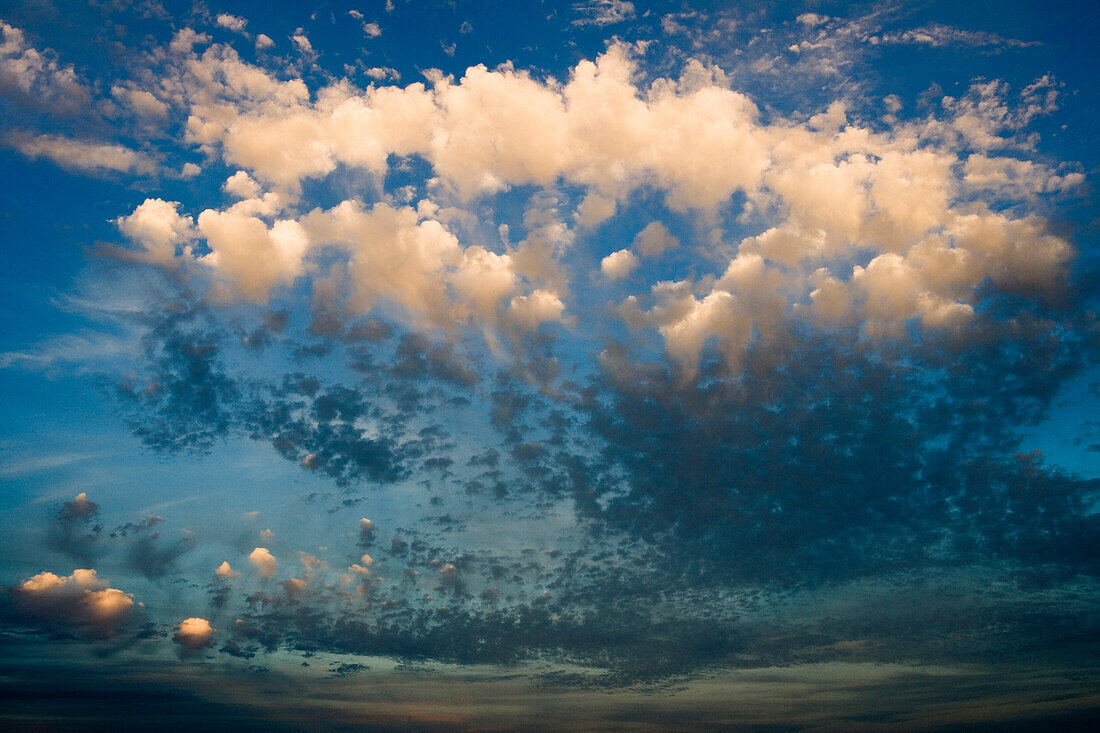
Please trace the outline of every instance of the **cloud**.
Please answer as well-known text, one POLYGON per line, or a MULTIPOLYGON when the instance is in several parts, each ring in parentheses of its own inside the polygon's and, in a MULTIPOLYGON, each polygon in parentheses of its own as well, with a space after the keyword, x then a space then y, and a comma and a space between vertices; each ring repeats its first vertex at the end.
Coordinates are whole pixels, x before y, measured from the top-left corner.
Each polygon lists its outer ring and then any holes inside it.
POLYGON ((249 554, 248 559, 264 578, 269 578, 274 575, 277 568, 277 562, 274 556, 265 548, 257 547, 249 554))
POLYGON ((220 27, 239 33, 243 33, 248 21, 245 18, 224 13, 221 13, 216 16, 215 21, 220 27))
POLYGON ((654 257, 681 246, 679 241, 661 222, 653 221, 637 233, 633 242, 633 247, 642 257, 654 257))
POLYGON ((630 275, 639 265, 639 260, 630 250, 624 249, 612 253, 601 260, 600 269, 605 278, 612 280, 620 280, 630 275))
POLYGON ((154 120, 166 120, 168 116, 169 106, 150 92, 132 87, 120 86, 114 86, 111 90, 111 94, 139 117, 154 120))
POLYGON ((154 160, 144 153, 113 143, 90 142, 54 135, 42 135, 36 136, 14 133, 7 137, 7 144, 31 159, 45 158, 65 169, 92 174, 121 173, 154 174, 157 170, 157 165, 154 160))
POLYGON ((99 505, 88 498, 86 492, 81 492, 71 501, 63 503, 56 516, 56 520, 50 525, 47 540, 50 547, 83 562, 89 562, 99 553, 102 528, 95 520, 99 512, 99 505))
POLYGON ((196 651, 209 645, 213 639, 215 631, 208 620, 201 618, 193 617, 184 620, 180 623, 173 637, 174 641, 186 650, 196 651))
POLYGON ((938 23, 933 23, 915 29, 885 33, 880 37, 875 37, 871 41, 889 44, 917 44, 938 47, 945 46, 994 47, 999 50, 1010 48, 1022 48, 1040 45, 1036 42, 1029 42, 1003 37, 995 33, 965 30, 938 23))
POLYGON ((40 51, 29 45, 22 30, 0 21, 0 93, 18 95, 24 102, 56 111, 72 114, 85 109, 91 103, 91 93, 77 75, 72 65, 62 65, 52 50, 40 51))
POLYGON ((573 25, 581 26, 588 25, 602 26, 619 23, 633 18, 635 14, 634 4, 625 0, 585 0, 574 5, 574 11, 580 16, 573 21, 573 25))
POLYGON ((159 198, 146 200, 136 208, 131 215, 119 217, 116 221, 119 230, 128 238, 142 246, 143 250, 133 255, 139 261, 165 266, 170 266, 177 262, 177 246, 194 238, 193 220, 178 213, 179 202, 167 202, 159 198))
MULTIPOLYGON (((898 332, 915 319, 927 329, 957 329, 977 308, 982 282, 1048 293, 1063 280, 1072 249, 1044 232, 1038 217, 1026 222, 972 200, 994 190, 991 164, 969 163, 967 148, 983 153, 1030 144, 1023 132, 1030 120, 1055 108, 1056 86, 1049 78, 1029 85, 1013 103, 1001 82, 977 84, 959 99, 944 98, 941 115, 879 129, 858 120, 841 100, 805 120, 762 119, 754 102, 732 89, 721 70, 691 58, 679 76, 639 85, 637 50, 617 42, 597 59, 576 64, 566 82, 541 81, 511 67, 470 67, 461 80, 430 76, 430 83, 352 91, 347 85, 331 85, 312 97, 301 79, 280 80, 244 62, 230 48, 214 46, 190 62, 188 140, 242 168, 228 189, 245 199, 226 209, 207 208, 197 215, 197 231, 211 251, 194 259, 214 272, 224 292, 260 303, 311 275, 316 289, 355 314, 367 314, 393 303, 413 328, 453 327, 470 322, 493 328, 533 330, 544 321, 564 321, 568 306, 568 277, 560 263, 577 238, 549 205, 534 203, 525 214, 526 239, 502 252, 466 242, 455 214, 425 197, 415 207, 350 200, 294 218, 281 213, 308 179, 326 177, 341 165, 383 175, 393 156, 421 156, 451 193, 468 202, 519 186, 574 185, 586 192, 575 219, 588 228, 608 218, 633 189, 656 185, 674 212, 716 211, 742 193, 746 198, 744 218, 757 232, 722 246, 763 258, 761 269, 776 288, 775 298, 739 293, 732 278, 750 259, 730 259, 716 287, 684 281, 698 305, 676 296, 687 321, 663 304, 671 286, 652 284, 648 305, 635 293, 636 323, 665 335, 667 354, 689 370, 700 347, 710 337, 724 342, 732 369, 751 340, 780 338, 792 328, 866 323, 876 337, 898 332), (1030 231, 1047 260, 1034 277, 1007 251, 973 251, 963 231, 975 216, 993 228, 1030 231), (876 288, 889 271, 908 291, 887 305, 876 288), (322 275, 313 269, 318 256, 342 252, 341 262, 322 275), (960 163, 972 183, 967 196, 958 195, 960 163), (258 199, 260 184, 277 190, 258 199)), ((1024 198, 1073 185, 1040 167, 994 189, 1024 198)), ((654 220, 637 234, 634 253, 651 258, 680 244, 663 223, 654 220)), ((628 252, 607 261, 609 279, 618 279, 630 269, 628 252)))
POLYGON ((232 579, 240 577, 240 573, 233 571, 228 561, 224 561, 215 571, 215 576, 216 576, 228 579, 232 579))
POLYGON ((132 595, 107 586, 92 569, 77 569, 69 576, 58 576, 49 572, 40 573, 12 588, 17 608, 28 618, 47 626, 71 629, 83 635, 94 637, 109 637, 115 635, 131 616, 134 606, 132 595))

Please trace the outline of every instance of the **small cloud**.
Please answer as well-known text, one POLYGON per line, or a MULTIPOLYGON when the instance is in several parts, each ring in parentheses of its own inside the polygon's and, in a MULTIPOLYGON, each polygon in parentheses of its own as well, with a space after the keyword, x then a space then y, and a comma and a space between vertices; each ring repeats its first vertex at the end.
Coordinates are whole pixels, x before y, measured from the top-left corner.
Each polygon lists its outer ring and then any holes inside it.
POLYGON ((275 558, 266 548, 260 547, 256 547, 250 554, 248 559, 257 569, 263 578, 270 578, 276 572, 277 566, 277 562, 275 558))
POLYGON ((257 36, 255 46, 257 50, 262 50, 273 47, 275 44, 271 38, 265 34, 262 33, 257 36))
POLYGON ((639 266, 639 260, 629 249, 623 249, 615 252, 603 258, 601 262, 601 271, 604 277, 613 281, 622 279, 628 276, 639 266))
POLYGON ((306 53, 312 53, 313 51, 312 46, 308 38, 304 34, 303 29, 298 29, 292 37, 292 40, 301 52, 306 53))
POLYGON ((208 645, 216 632, 206 619, 195 617, 183 620, 179 625, 172 639, 186 650, 198 650, 208 645))
POLYGON ((240 573, 232 570, 232 569, 228 561, 224 561, 215 571, 215 576, 231 579, 240 577, 240 573))
POLYGON ((669 231, 661 222, 654 221, 641 230, 634 239, 633 246, 643 257, 653 257, 680 246, 680 241, 674 236, 669 231))
POLYGON ((400 73, 396 70, 390 67, 374 67, 366 70, 365 74, 376 81, 383 81, 390 78, 396 81, 400 81, 400 73))
POLYGON ((828 16, 810 12, 801 14, 797 18, 797 22, 810 27, 814 27, 823 24, 829 20, 828 16))
POLYGON ((98 512, 99 508, 98 504, 88 499, 86 492, 80 492, 72 501, 66 502, 62 505, 61 516, 64 519, 89 518, 93 516, 98 512))
POLYGON ((238 33, 242 33, 247 23, 246 19, 238 16, 234 16, 226 13, 221 13, 216 16, 216 22, 219 26, 238 33))
POLYGON ((572 24, 577 26, 590 25, 603 26, 618 23, 635 17, 635 6, 626 0, 586 0, 574 5, 574 9, 579 16, 572 24))

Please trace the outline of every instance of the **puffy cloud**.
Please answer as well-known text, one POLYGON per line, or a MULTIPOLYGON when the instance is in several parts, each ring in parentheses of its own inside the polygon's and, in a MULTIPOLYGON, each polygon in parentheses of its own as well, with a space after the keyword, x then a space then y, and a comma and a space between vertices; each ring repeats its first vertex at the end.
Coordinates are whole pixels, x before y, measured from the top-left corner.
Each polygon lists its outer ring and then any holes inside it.
POLYGON ((91 94, 78 77, 72 65, 62 65, 51 50, 40 51, 29 45, 22 30, 0 20, 0 91, 19 95, 27 102, 64 112, 75 113, 85 110, 91 99, 91 94))
POLYGON ((269 578, 274 575, 277 569, 277 562, 275 558, 266 548, 257 547, 249 554, 248 559, 264 578, 269 578))
POLYGON ((77 569, 69 576, 58 576, 49 572, 43 572, 21 583, 13 589, 16 604, 25 614, 46 625, 70 628, 87 635, 105 637, 114 635, 127 620, 134 606, 132 595, 110 587, 98 578, 94 569, 77 569))
POLYGON ((537 289, 528 295, 518 296, 512 299, 509 306, 509 314, 512 320, 527 330, 533 330, 545 322, 562 322, 565 306, 558 295, 550 290, 537 289))
POLYGON ((193 220, 178 213, 179 202, 168 202, 158 198, 147 199, 135 209, 132 214, 117 218, 116 223, 120 231, 131 240, 141 245, 144 250, 134 256, 139 260, 164 266, 172 265, 177 262, 177 245, 188 241, 194 237, 193 220))
POLYGON ((652 257, 657 256, 669 250, 677 248, 680 244, 679 240, 660 222, 654 221, 641 230, 634 238, 633 247, 642 257, 652 257))
POLYGON ((639 266, 639 260, 630 250, 624 249, 615 252, 603 258, 600 267, 602 273, 608 280, 620 280, 630 275, 639 266))
POLYGON ((207 619, 195 617, 184 619, 179 625, 172 639, 184 649, 193 651, 201 649, 209 645, 215 634, 215 630, 207 619))
POLYGON ((169 109, 168 105, 146 90, 122 86, 114 86, 111 91, 112 95, 140 117, 151 119, 162 120, 167 118, 169 109))
POLYGON ((245 18, 224 13, 219 13, 215 19, 217 25, 227 29, 238 33, 243 32, 247 22, 245 18))
POLYGON ((252 301, 265 302, 271 289, 278 284, 288 284, 304 271, 304 260, 309 243, 305 231, 298 222, 291 220, 278 220, 270 227, 260 218, 236 209, 217 211, 208 209, 199 214, 197 227, 212 251, 200 260, 214 269, 232 286, 232 292, 252 301))
POLYGON ((258 184, 244 171, 238 171, 228 178, 223 186, 225 191, 241 199, 255 199, 260 196, 261 190, 258 184))
MULTIPOLYGON (((670 209, 711 211, 729 205, 739 191, 747 198, 743 221, 765 225, 736 245, 738 253, 761 256, 774 296, 703 288, 684 322, 668 320, 672 310, 639 320, 657 328, 678 360, 690 367, 690 354, 716 336, 731 359, 755 340, 783 334, 776 321, 806 316, 819 325, 874 320, 879 334, 895 333, 914 318, 930 328, 955 327, 973 307, 982 278, 1045 292, 1056 285, 1061 266, 1041 266, 1037 276, 1009 253, 973 255, 951 231, 961 217, 1006 218, 959 198, 959 166, 966 146, 983 152, 966 160, 963 179, 972 191, 1008 191, 1021 198, 1069 188, 1080 178, 1021 163, 990 163, 989 151, 1010 145, 1030 119, 1053 109, 1057 89, 1049 79, 1027 87, 1012 104, 1001 82, 979 83, 960 98, 943 101, 944 115, 878 129, 861 125, 845 104, 837 101, 804 122, 773 117, 766 125, 749 97, 731 90, 723 71, 689 59, 678 78, 660 78, 641 86, 635 49, 618 42, 593 61, 580 61, 565 81, 539 80, 510 66, 469 68, 460 80, 429 73, 429 83, 359 90, 342 81, 311 93, 300 79, 283 79, 242 61, 231 49, 218 45, 190 59, 186 84, 190 110, 187 139, 241 167, 226 190, 246 199, 228 210, 200 213, 197 226, 213 251, 205 258, 233 293, 258 302, 310 271, 313 254, 341 250, 347 259, 314 283, 339 294, 346 279, 350 311, 366 314, 385 302, 397 305, 414 328, 507 322, 525 329, 563 317, 570 286, 561 261, 577 238, 551 205, 532 205, 524 215, 525 240, 501 252, 460 241, 462 230, 431 201, 401 208, 384 201, 367 208, 353 200, 294 219, 264 220, 291 205, 305 179, 326 177, 343 164, 382 176, 395 157, 418 155, 431 165, 435 181, 464 202, 522 185, 577 184, 585 193, 573 219, 587 230, 608 219, 631 191, 644 186, 658 187, 670 209), (910 305, 888 302, 871 292, 886 276, 886 254, 900 256, 913 276, 892 281, 911 286, 910 305), (931 276, 953 256, 957 261, 948 287, 931 276), (262 200, 252 177, 280 194, 262 200), (830 278, 815 283, 809 276, 824 267, 830 278), (939 247, 938 266, 928 258, 939 247)), ((633 269, 632 258, 658 256, 680 242, 656 220, 637 233, 630 251, 615 252, 601 264, 607 279, 622 278, 633 269)), ((1042 234, 1031 235, 1043 242, 1041 258, 1064 264, 1067 250, 1042 234)), ((804 26, 827 22, 805 16, 804 26)), ((672 291, 652 291, 658 301, 672 291)))
POLYGON ((231 579, 240 577, 240 573, 233 571, 228 561, 224 561, 215 571, 215 576, 231 579))
POLYGON ((170 51, 177 54, 183 54, 190 53, 195 45, 209 43, 211 39, 209 35, 197 32, 190 28, 186 27, 176 32, 169 46, 170 51))

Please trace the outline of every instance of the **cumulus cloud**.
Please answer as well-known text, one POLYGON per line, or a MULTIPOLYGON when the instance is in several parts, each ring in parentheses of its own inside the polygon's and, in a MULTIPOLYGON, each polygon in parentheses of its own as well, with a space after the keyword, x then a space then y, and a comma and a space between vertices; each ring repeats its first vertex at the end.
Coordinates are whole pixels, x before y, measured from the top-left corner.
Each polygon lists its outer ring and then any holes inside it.
POLYGON ((219 13, 215 19, 216 23, 223 28, 240 33, 244 31, 247 21, 245 18, 225 13, 219 13))
POLYGON ((622 279, 630 275, 639 265, 639 260, 630 250, 624 249, 615 252, 603 258, 600 265, 602 274, 609 280, 617 280, 622 279))
POLYGON ((96 637, 112 637, 128 619, 134 607, 133 596, 111 587, 97 577, 96 571, 91 569, 77 569, 69 576, 58 576, 49 572, 40 573, 14 587, 13 591, 17 607, 30 618, 46 625, 71 629, 83 634, 96 637))
MULTIPOLYGON (((1013 106, 1000 82, 981 83, 957 99, 944 98, 942 115, 880 131, 859 124, 840 101, 803 122, 777 120, 764 124, 753 101, 731 89, 720 70, 691 59, 680 75, 639 86, 636 50, 617 42, 595 60, 577 63, 566 82, 540 81, 511 67, 471 67, 460 80, 429 75, 430 83, 356 90, 338 83, 311 94, 301 79, 282 80, 241 60, 229 47, 213 46, 190 60, 188 139, 240 168, 225 189, 243 200, 227 209, 206 209, 198 214, 196 230, 211 251, 196 259, 213 270, 229 293, 258 302, 309 274, 315 257, 335 249, 345 253, 345 266, 315 281, 335 293, 346 281, 351 312, 366 314, 387 303, 397 304, 413 327, 452 326, 469 322, 534 329, 540 322, 562 320, 567 309, 567 278, 559 262, 576 237, 547 206, 533 206, 525 217, 528 238, 502 252, 462 242, 460 229, 430 199, 402 208, 382 201, 368 208, 353 199, 297 217, 280 214, 300 193, 303 180, 327 176, 342 164, 382 175, 394 156, 418 155, 430 163, 438 180, 465 202, 516 186, 574 184, 587 192, 574 217, 582 227, 594 227, 614 214, 618 203, 639 186, 656 185, 676 212, 716 210, 740 192, 747 196, 746 220, 769 223, 735 245, 739 252, 763 257, 761 267, 786 302, 720 287, 699 291, 697 307, 680 297, 680 310, 664 307, 635 322, 650 325, 665 337, 669 355, 689 366, 700 345, 713 336, 723 342, 732 364, 752 339, 782 335, 780 323, 808 316, 812 324, 875 321, 870 331, 888 335, 915 318, 928 328, 956 327, 975 307, 981 282, 1028 283, 1043 291, 1054 287, 1071 252, 1031 226, 957 198, 960 161, 972 192, 993 191, 1025 197, 1072 187, 1079 178, 966 158, 966 145, 985 156, 1013 143, 1030 119, 1053 108, 1057 88, 1048 79, 1027 87, 1013 106), (1033 229, 1049 261, 1035 277, 1005 251, 963 252, 958 223, 975 215, 995 227, 1033 229), (894 283, 910 286, 909 305, 886 305, 876 289, 896 256, 894 283), (262 184, 276 191, 259 197, 262 184)), ((615 252, 600 265, 609 281, 627 276, 634 256, 655 257, 680 245, 664 224, 655 220, 638 232, 630 251, 615 252)), ((660 302, 671 291, 663 286, 649 295, 660 302)))
POLYGON ((633 243, 633 247, 642 257, 655 257, 667 251, 679 247, 680 243, 678 239, 670 233, 668 229, 660 222, 654 221, 643 228, 635 237, 633 243))
POLYGON ((276 572, 278 564, 274 556, 265 548, 257 547, 249 554, 248 558, 250 562, 260 573, 263 578, 270 578, 276 572))
POLYGON ((216 576, 228 579, 232 579, 240 577, 240 573, 233 571, 228 561, 224 561, 215 571, 215 576, 216 576))
POLYGON ((116 220, 117 227, 125 236, 141 246, 142 250, 134 255, 137 260, 168 267, 177 262, 177 246, 194 238, 193 220, 178 213, 179 202, 168 202, 158 198, 147 199, 135 209, 132 214, 120 217, 116 220))
POLYGON ((151 120, 166 120, 170 106, 150 92, 145 90, 126 86, 114 86, 111 90, 111 94, 139 117, 151 120))
POLYGON ((0 92, 19 95, 25 102, 68 113, 77 113, 91 102, 91 94, 89 90, 77 75, 72 65, 63 65, 51 50, 40 51, 29 44, 22 30, 0 20, 0 92))
POLYGON ((196 651, 209 645, 215 634, 215 630, 205 618, 192 617, 181 621, 173 637, 174 641, 186 650, 196 651))

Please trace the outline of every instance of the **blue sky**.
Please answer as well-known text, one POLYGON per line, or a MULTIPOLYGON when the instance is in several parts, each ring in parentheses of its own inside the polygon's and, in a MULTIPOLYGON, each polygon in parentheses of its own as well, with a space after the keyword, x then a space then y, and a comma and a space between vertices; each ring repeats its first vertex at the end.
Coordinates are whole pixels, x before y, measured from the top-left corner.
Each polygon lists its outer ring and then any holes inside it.
POLYGON ((678 729, 727 723, 928 728, 965 720, 1082 722, 1094 710, 1100 425, 1097 421, 1097 73, 1088 57, 1100 17, 1094 3, 674 3, 235 3, 52 3, 0 4, 0 249, 0 642, 9 650, 2 674, 57 708, 11 705, 15 724, 90 714, 182 728, 204 709, 227 722, 302 727, 301 709, 334 724, 527 725, 552 704, 562 728, 625 727, 634 719, 678 729), (55 667, 89 681, 69 700, 43 687, 55 667), (132 703, 181 689, 154 721, 132 703), (382 688, 388 702, 347 714, 343 703, 382 688), (794 706, 801 689, 854 705, 794 706), (1063 679, 1075 684, 1059 705, 1040 702, 1063 679), (928 696, 905 696, 907 680, 920 680, 928 696), (1016 706, 991 712, 989 701, 1007 694, 1016 706))

